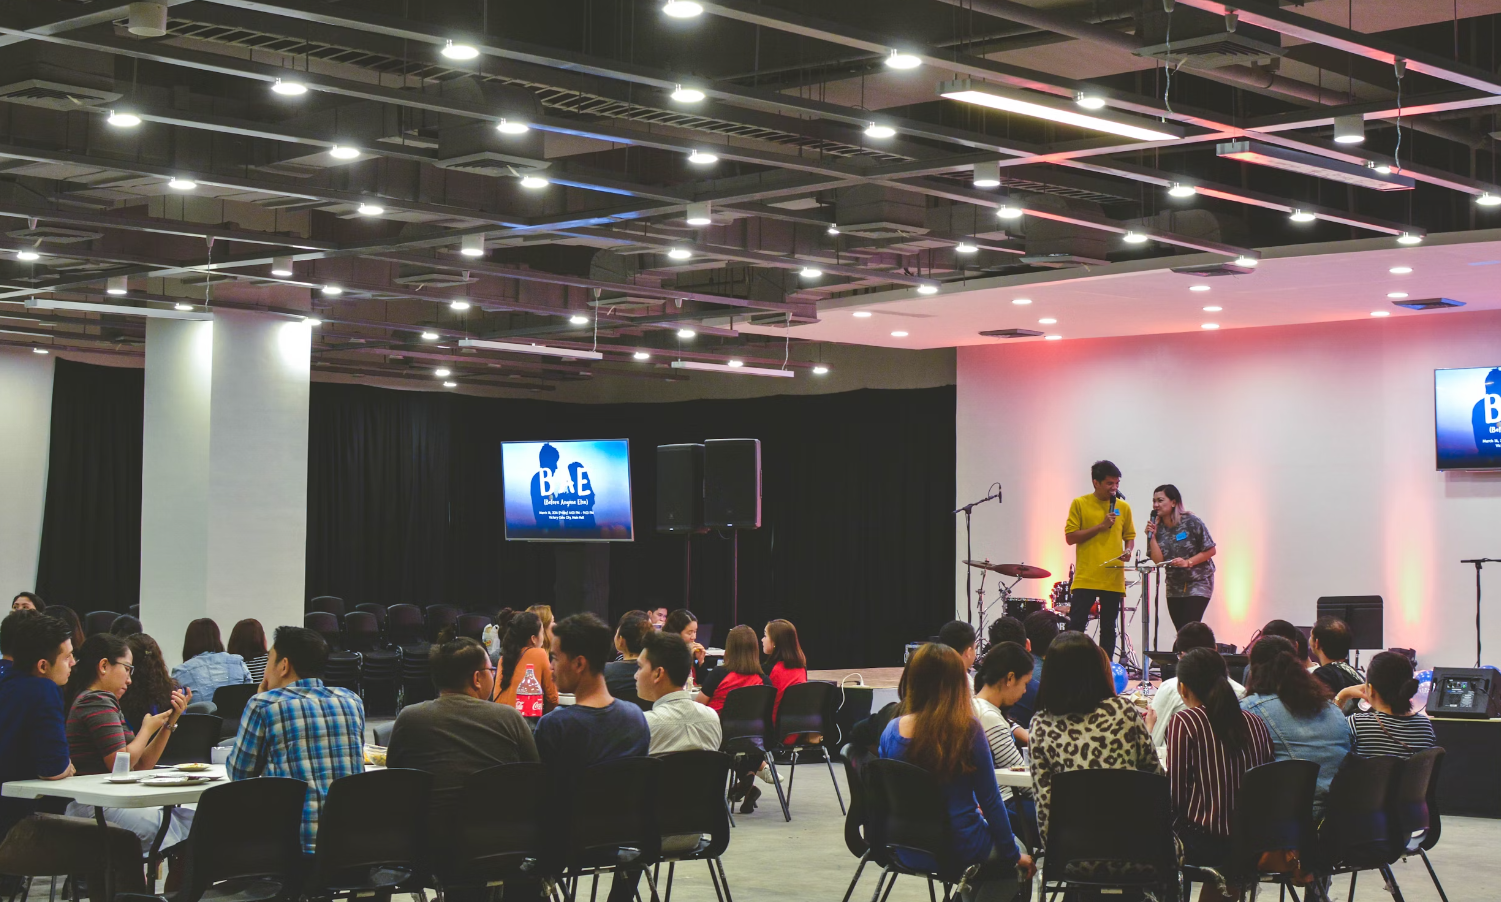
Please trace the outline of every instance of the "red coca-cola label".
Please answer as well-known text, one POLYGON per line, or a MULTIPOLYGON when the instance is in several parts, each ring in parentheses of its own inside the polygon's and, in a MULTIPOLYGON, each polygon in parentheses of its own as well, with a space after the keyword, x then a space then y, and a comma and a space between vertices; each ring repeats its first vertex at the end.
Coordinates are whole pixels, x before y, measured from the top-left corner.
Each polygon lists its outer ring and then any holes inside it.
POLYGON ((523 717, 534 718, 539 718, 543 715, 544 701, 542 687, 536 676, 532 666, 527 666, 523 677, 518 685, 515 705, 517 710, 523 717))

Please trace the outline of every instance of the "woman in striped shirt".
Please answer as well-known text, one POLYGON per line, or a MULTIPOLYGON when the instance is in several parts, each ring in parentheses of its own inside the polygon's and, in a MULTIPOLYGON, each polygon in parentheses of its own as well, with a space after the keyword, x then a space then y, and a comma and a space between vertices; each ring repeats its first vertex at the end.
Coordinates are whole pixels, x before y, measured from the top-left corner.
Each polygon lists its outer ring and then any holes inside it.
POLYGON ((259 685, 263 680, 268 657, 267 646, 263 627, 257 619, 247 618, 236 623, 230 635, 227 649, 228 653, 240 655, 244 660, 251 677, 251 682, 259 685))
POLYGON ((1412 699, 1418 689, 1411 662, 1405 655, 1394 652, 1381 652, 1374 657, 1368 667, 1364 684, 1343 689, 1335 699, 1341 703, 1350 699, 1364 699, 1373 710, 1352 714, 1348 720, 1354 740, 1354 753, 1364 757, 1393 756, 1406 758, 1436 745, 1436 736, 1431 722, 1423 712, 1413 710, 1412 699))
MULTIPOLYGON (((1184 847, 1184 863, 1214 869, 1223 868, 1229 855, 1231 825, 1241 781, 1246 770, 1273 761, 1271 737, 1261 717, 1243 710, 1229 681, 1225 661, 1215 649, 1197 648, 1185 653, 1177 665, 1178 687, 1187 708, 1173 715, 1168 725, 1168 772, 1177 833, 1184 847)), ((1201 902, 1218 897, 1218 890, 1206 882, 1201 902)))

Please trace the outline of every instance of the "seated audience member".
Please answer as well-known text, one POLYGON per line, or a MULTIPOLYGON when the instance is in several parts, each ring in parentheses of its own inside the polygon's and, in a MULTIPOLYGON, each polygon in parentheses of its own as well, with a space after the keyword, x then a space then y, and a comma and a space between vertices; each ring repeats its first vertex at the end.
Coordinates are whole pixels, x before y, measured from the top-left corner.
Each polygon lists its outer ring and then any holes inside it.
POLYGON ((1025 730, 1036 709, 1036 695, 1040 682, 1041 656, 1031 655, 1032 647, 1023 622, 1011 616, 1004 616, 994 621, 988 631, 991 648, 1005 642, 1011 642, 1028 651, 1033 664, 1032 674, 1022 695, 1004 709, 1005 716, 1021 729, 1015 738, 1024 745, 1027 741, 1025 730))
POLYGON ((212 702, 214 692, 222 686, 251 683, 252 679, 244 659, 239 655, 226 653, 216 622, 208 617, 193 620, 187 627, 182 653, 183 663, 172 669, 171 676, 183 687, 191 690, 199 701, 212 702))
MULTIPOLYGON (((897 717, 886 726, 880 742, 880 758, 903 760, 930 772, 942 788, 957 859, 964 866, 986 865, 970 884, 973 894, 966 899, 1009 900, 1018 890, 1018 871, 1028 880, 1036 870, 1029 855, 1020 854, 993 771, 995 766, 983 729, 975 721, 963 658, 947 644, 927 643, 914 652, 906 668, 907 692, 897 717)), ((927 856, 897 850, 896 857, 908 867, 929 869, 937 865, 927 856)))
POLYGON ((1321 820, 1331 782, 1353 747, 1353 738, 1347 721, 1334 704, 1327 686, 1306 670, 1298 660, 1293 644, 1278 636, 1263 636, 1252 646, 1250 654, 1251 674, 1242 708, 1261 717, 1271 733, 1274 760, 1305 760, 1315 762, 1320 767, 1314 801, 1315 822, 1321 820))
POLYGON ((604 674, 607 687, 614 698, 634 703, 646 710, 650 708, 650 703, 644 701, 637 695, 636 688, 637 659, 642 650, 642 643, 647 633, 656 632, 652 628, 646 611, 628 611, 620 620, 615 633, 614 646, 622 660, 608 662, 605 667, 604 674))
MULTIPOLYGON (((1200 647, 1185 652, 1177 665, 1178 688, 1186 707, 1172 715, 1168 727, 1168 772, 1175 824, 1186 864, 1223 871, 1231 851, 1231 827, 1241 781, 1247 770, 1274 760, 1271 739, 1266 724, 1256 714, 1242 710, 1230 681, 1223 657, 1215 649, 1200 647)), ((1206 882, 1199 902, 1222 898, 1212 882, 1206 882)))
POLYGON ((536 730, 536 745, 542 761, 562 780, 582 769, 626 757, 648 755, 650 744, 649 730, 642 710, 635 705, 612 698, 604 681, 603 670, 611 654, 614 632, 594 615, 586 613, 572 615, 554 625, 553 676, 560 690, 575 693, 575 704, 554 709, 542 718, 536 730))
POLYGON ((959 653, 965 664, 966 672, 972 669, 977 655, 976 643, 978 638, 973 627, 964 621, 952 620, 940 629, 938 636, 939 643, 946 645, 959 653))
MULTIPOLYGON (((1187 707, 1179 692, 1179 680, 1175 677, 1163 681, 1154 697, 1146 718, 1155 746, 1165 745, 1168 724, 1174 714, 1187 707)), ((1211 627, 1201 622, 1193 622, 1184 625, 1175 638, 1173 650, 1180 658, 1194 648, 1216 649, 1215 637, 1211 627)), ((1245 695, 1245 688, 1231 679, 1230 684, 1238 697, 1245 695)))
POLYGON ((651 625, 654 629, 659 631, 663 629, 669 612, 669 609, 664 605, 653 606, 649 611, 651 625))
POLYGON ((61 620, 68 626, 75 651, 81 648, 86 638, 82 625, 78 616, 71 608, 61 605, 54 605, 46 608, 45 615, 61 620))
POLYGON ((706 649, 697 641, 698 623, 696 616, 686 609, 678 609, 671 612, 664 622, 663 631, 678 634, 687 644, 694 659, 694 682, 702 684, 706 671, 706 649))
MULTIPOLYGON (((718 712, 722 711, 730 692, 746 686, 770 685, 762 670, 755 631, 747 625, 738 625, 731 630, 726 639, 724 660, 704 677, 696 701, 718 712)), ((764 746, 760 741, 742 740, 735 744, 737 783, 729 792, 729 800, 742 803, 741 812, 747 814, 754 811, 761 793, 753 780, 764 764, 764 746)), ((769 772, 763 778, 770 783, 769 772)))
POLYGON ((23 591, 15 595, 13 599, 11 611, 29 610, 36 612, 45 612, 47 605, 37 594, 23 591))
POLYGON ((226 767, 230 781, 266 776, 287 777, 308 783, 301 830, 304 852, 311 854, 315 848, 319 814, 331 783, 340 778, 363 772, 365 718, 362 700, 351 690, 326 686, 321 678, 328 662, 329 648, 321 634, 301 627, 285 626, 276 628, 264 677, 257 694, 249 700, 242 715, 240 730, 226 767))
POLYGON ((692 654, 679 635, 652 629, 645 637, 644 647, 638 657, 635 681, 637 696, 651 704, 645 711, 650 734, 650 755, 687 750, 718 750, 722 741, 722 728, 717 714, 708 706, 697 703, 685 689, 692 667, 692 654))
MULTIPOLYGON (((1309 638, 1309 648, 1318 665, 1312 673, 1329 688, 1331 694, 1338 694, 1341 690, 1363 684, 1366 680, 1348 661, 1351 643, 1350 628, 1342 621, 1330 615, 1317 620, 1309 638)), ((1358 702, 1353 702, 1343 710, 1346 715, 1356 713, 1358 702)))
POLYGON ((431 675, 439 697, 404 707, 396 718, 388 743, 387 766, 427 771, 434 779, 429 809, 430 849, 447 850, 453 819, 475 800, 463 798, 463 784, 473 774, 495 765, 539 761, 532 730, 516 709, 491 702, 495 671, 483 646, 473 639, 463 637, 431 645, 429 656, 431 675))
POLYGON ((766 624, 761 646, 771 665, 769 681, 777 690, 773 716, 779 711, 783 695, 789 687, 807 682, 806 660, 800 645, 796 627, 787 620, 777 619, 766 624))
POLYGON ((1296 656, 1306 669, 1312 670, 1314 666, 1309 659, 1309 640, 1302 630, 1285 620, 1275 619, 1267 623, 1261 631, 1261 635, 1270 635, 1282 637, 1293 643, 1296 649, 1296 656))
MULTIPOLYGON (((143 718, 139 734, 129 729, 118 700, 131 684, 134 666, 131 648, 126 640, 102 632, 87 639, 79 651, 66 688, 65 699, 68 705, 67 732, 70 754, 76 773, 83 775, 112 773, 117 754, 128 754, 131 771, 151 771, 162 754, 184 708, 191 700, 191 691, 175 689, 166 710, 143 718)), ((149 849, 161 825, 162 808, 104 808, 105 819, 138 835, 143 853, 149 849)), ((173 816, 161 848, 169 848, 187 837, 193 811, 180 807, 173 809, 173 816)), ((93 806, 69 802, 65 814, 93 818, 93 806)))
POLYGON ((130 729, 139 732, 145 717, 171 710, 173 692, 177 689, 165 663, 162 651, 153 638, 142 632, 124 639, 131 650, 133 668, 129 685, 120 699, 120 708, 130 729))
POLYGON ((1052 780, 1057 774, 1078 769, 1131 769, 1160 774, 1164 772, 1143 719, 1129 701, 1116 695, 1110 663, 1103 650, 1086 634, 1067 630, 1049 645, 1038 697, 1038 708, 1030 729, 1033 783, 1041 836, 1046 844, 1048 809, 1052 780))
POLYGON ((508 618, 503 611, 499 624, 503 629, 499 672, 495 681, 493 702, 515 709, 517 704, 517 691, 529 667, 542 686, 544 714, 558 706, 558 689, 554 679, 548 651, 543 646, 545 629, 539 616, 529 611, 511 612, 508 618))
MULTIPOLYGON (((974 714, 984 731, 996 768, 1025 767, 1025 762, 1013 733, 1020 728, 1011 723, 1002 712, 1013 705, 1027 691, 1032 671, 1032 656, 1016 643, 1007 641, 993 645, 981 661, 975 676, 974 714)), ((1035 808, 1031 805, 1031 789, 1001 787, 1000 792, 1014 816, 1027 818, 1035 824, 1035 808)))
POLYGON ((237 622, 231 632, 227 647, 228 653, 240 656, 244 661, 252 681, 258 685, 263 680, 268 657, 268 650, 263 626, 257 619, 247 618, 237 622))
POLYGON ((527 612, 534 614, 541 620, 543 636, 542 648, 550 654, 550 650, 552 646, 554 618, 551 606, 546 604, 538 604, 527 607, 527 612))
MULTIPOLYGON (((6 616, 0 624, 0 725, 0 784, 17 780, 59 780, 74 774, 67 737, 61 687, 67 683, 73 662, 73 651, 67 627, 60 621, 40 615, 33 608, 23 607, 6 616)), ((39 808, 39 800, 0 797, 0 838, 16 823, 39 808)))
POLYGON ((116 617, 109 630, 110 634, 123 638, 128 638, 143 631, 141 620, 129 614, 116 617))
POLYGON ((1344 689, 1336 696, 1336 704, 1363 698, 1373 709, 1348 716, 1349 727, 1354 739, 1354 753, 1363 757, 1393 756, 1408 757, 1437 745, 1432 722, 1422 710, 1413 710, 1412 699, 1418 689, 1411 662, 1404 654, 1384 650, 1373 657, 1368 667, 1365 684, 1344 689))

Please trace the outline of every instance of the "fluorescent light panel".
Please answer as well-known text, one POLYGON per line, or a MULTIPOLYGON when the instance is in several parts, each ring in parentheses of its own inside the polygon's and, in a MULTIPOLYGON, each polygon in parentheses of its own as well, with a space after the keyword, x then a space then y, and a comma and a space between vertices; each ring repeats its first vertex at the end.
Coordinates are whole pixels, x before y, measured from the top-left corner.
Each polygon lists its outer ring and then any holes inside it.
POLYGON ((963 79, 941 82, 937 91, 942 97, 1092 130, 1105 132, 1145 141, 1173 140, 1183 137, 1183 131, 1178 127, 1147 119, 1116 114, 1104 115, 1082 111, 1075 105, 1066 101, 1055 101, 1047 95, 1018 91, 990 84, 963 79))
POLYGON ((187 312, 170 309, 48 299, 40 298, 31 298, 24 303, 28 309, 56 309, 73 310, 121 315, 131 315, 144 317, 183 320, 213 320, 213 314, 205 311, 191 311, 187 312))
POLYGON ((496 341, 468 339, 461 339, 457 344, 462 348, 473 348, 515 353, 594 360, 602 360, 604 356, 600 352, 532 344, 524 344, 496 341))
POLYGON ((1415 183, 1412 178, 1393 173, 1383 174, 1375 169, 1271 145, 1248 141, 1239 141, 1219 144, 1216 149, 1219 157, 1295 172, 1342 183, 1384 191, 1413 189, 1415 183))
POLYGON ((680 360, 672 362, 671 367, 681 369, 730 373, 734 374, 789 378, 794 377, 794 371, 744 366, 737 367, 724 364, 680 360))

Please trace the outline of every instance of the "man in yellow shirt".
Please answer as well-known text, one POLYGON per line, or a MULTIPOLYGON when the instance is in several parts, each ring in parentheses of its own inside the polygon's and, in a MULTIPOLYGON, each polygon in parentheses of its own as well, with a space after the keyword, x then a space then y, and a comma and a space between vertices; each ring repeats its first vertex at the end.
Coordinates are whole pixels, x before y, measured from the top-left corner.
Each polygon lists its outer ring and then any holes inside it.
POLYGON ((1067 544, 1077 546, 1075 571, 1071 586, 1069 630, 1084 631, 1093 606, 1098 602, 1100 610, 1100 645, 1112 658, 1115 650, 1117 622, 1125 593, 1125 570, 1119 566, 1105 566, 1111 561, 1129 561, 1134 550, 1136 534, 1130 506, 1118 497, 1121 471, 1108 459, 1094 462, 1090 473, 1095 491, 1072 500, 1065 528, 1067 544))

